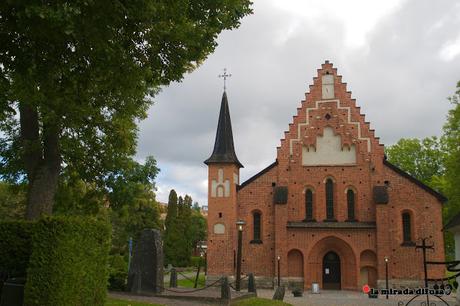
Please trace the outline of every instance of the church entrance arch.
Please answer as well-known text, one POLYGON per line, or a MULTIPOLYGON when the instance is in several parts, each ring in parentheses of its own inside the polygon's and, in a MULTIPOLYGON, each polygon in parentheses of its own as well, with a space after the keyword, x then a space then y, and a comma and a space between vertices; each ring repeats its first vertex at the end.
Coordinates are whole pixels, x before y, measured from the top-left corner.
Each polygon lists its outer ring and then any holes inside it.
POLYGON ((330 289, 339 290, 341 287, 340 259, 340 258, 336 253, 330 250, 323 258, 323 270, 322 268, 323 274, 323 289, 330 289))
POLYGON ((359 270, 357 264, 358 258, 356 258, 355 252, 347 241, 336 236, 328 236, 319 240, 311 246, 307 252, 306 287, 310 288, 312 283, 319 283, 323 289, 337 289, 354 290, 358 289, 358 278, 359 270))

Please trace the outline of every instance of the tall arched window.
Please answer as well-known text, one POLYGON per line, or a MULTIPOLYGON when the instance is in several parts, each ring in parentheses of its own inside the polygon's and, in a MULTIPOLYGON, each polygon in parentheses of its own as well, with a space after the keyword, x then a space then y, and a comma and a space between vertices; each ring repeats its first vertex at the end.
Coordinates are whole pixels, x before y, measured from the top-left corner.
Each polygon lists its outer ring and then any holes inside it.
POLYGON ((308 221, 312 221, 313 219, 313 192, 311 189, 307 189, 305 193, 305 202, 306 216, 305 220, 308 221))
POLYGON ((334 218, 334 210, 333 187, 333 183, 332 179, 327 179, 326 182, 326 219, 329 220, 333 220, 334 218))
POLYGON ((253 212, 253 240, 250 242, 253 243, 261 243, 261 213, 256 211, 257 212, 253 212))
POLYGON ((410 244, 412 243, 411 222, 411 216, 409 212, 405 212, 402 214, 403 236, 403 243, 406 244, 410 244))
POLYGON ((348 188, 347 195, 347 207, 348 217, 348 221, 354 221, 355 219, 355 194, 353 190, 349 189, 348 188))

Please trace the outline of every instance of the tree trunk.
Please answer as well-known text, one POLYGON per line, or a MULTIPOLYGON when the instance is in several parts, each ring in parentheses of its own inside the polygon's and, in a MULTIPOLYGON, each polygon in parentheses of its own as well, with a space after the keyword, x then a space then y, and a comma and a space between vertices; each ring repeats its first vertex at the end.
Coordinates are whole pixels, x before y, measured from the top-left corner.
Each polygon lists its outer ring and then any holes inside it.
POLYGON ((29 181, 27 196, 27 207, 26 218, 33 221, 43 215, 51 215, 53 207, 55 194, 57 190, 59 172, 49 169, 44 163, 36 168, 33 179, 29 181))
POLYGON ((19 109, 20 113, 21 137, 23 149, 23 160, 28 180, 27 205, 26 218, 30 220, 38 219, 41 215, 51 215, 54 202, 54 197, 57 190, 60 167, 59 134, 59 125, 57 120, 52 120, 49 115, 47 117, 50 122, 43 123, 42 136, 40 140, 39 118, 37 108, 21 102, 19 109))

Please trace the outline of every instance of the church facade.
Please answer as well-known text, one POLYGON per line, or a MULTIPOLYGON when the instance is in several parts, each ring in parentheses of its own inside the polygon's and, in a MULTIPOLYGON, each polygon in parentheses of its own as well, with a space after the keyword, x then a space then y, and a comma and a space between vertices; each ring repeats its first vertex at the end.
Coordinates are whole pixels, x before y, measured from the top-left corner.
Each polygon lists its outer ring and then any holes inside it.
MULTIPOLYGON (((384 286, 386 263, 391 286, 416 285, 424 278, 422 253, 414 248, 420 238, 426 238, 435 243, 435 252, 428 252, 428 260, 444 261, 444 249, 442 229, 442 206, 446 198, 387 161, 384 154, 384 147, 376 136, 334 67, 327 60, 317 72, 309 91, 297 111, 277 150, 277 158, 272 164, 244 182, 239 182, 241 163, 235 154, 227 94, 223 95, 213 153, 205 162, 208 166, 208 239, 207 243, 208 281, 224 276, 235 277, 238 232, 236 221, 244 221, 242 240, 242 273, 254 273, 260 285, 273 286, 279 277, 283 283, 300 285, 307 289, 317 282, 322 289, 344 289, 359 290, 364 283, 376 288, 384 286)), ((435 266, 428 271, 429 278, 444 277, 444 268, 435 266)))

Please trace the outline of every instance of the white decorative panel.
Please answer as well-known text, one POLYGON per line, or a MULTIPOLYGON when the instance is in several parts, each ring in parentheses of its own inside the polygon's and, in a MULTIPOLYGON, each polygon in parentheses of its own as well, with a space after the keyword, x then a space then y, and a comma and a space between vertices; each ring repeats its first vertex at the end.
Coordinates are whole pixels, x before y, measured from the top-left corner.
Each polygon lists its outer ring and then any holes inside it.
POLYGON ((234 173, 234 184, 239 184, 239 179, 238 174, 234 173))
MULTIPOLYGON (((367 151, 371 153, 371 139, 362 135, 361 129, 361 125, 359 121, 352 121, 351 114, 351 107, 344 107, 340 106, 339 100, 327 101, 322 101, 320 100, 315 102, 315 106, 311 108, 306 108, 306 122, 298 124, 298 131, 297 133, 298 137, 290 140, 290 154, 293 155, 293 144, 300 141, 301 129, 307 127, 313 129, 316 127, 310 125, 309 119, 310 113, 320 108, 320 104, 326 103, 335 102, 339 111, 345 111, 347 118, 347 123, 355 125, 358 134, 357 136, 358 140, 366 141, 367 145, 367 151)), ((338 115, 334 115, 335 118, 338 115)))
POLYGON ((302 150, 302 164, 306 166, 319 165, 331 165, 356 164, 356 149, 354 144, 350 148, 346 147, 342 149, 341 138, 339 135, 334 135, 333 129, 329 127, 324 128, 323 136, 318 136, 316 140, 316 151, 314 147, 309 147, 304 146, 302 150))
POLYGON ((224 173, 223 169, 218 169, 218 180, 212 180, 211 183, 211 197, 229 197, 230 195, 230 180, 224 180, 224 173))
POLYGON ((225 225, 221 223, 218 223, 214 225, 214 234, 224 234, 225 232, 225 225))
POLYGON ((332 99, 335 97, 334 90, 334 82, 333 75, 323 75, 322 78, 322 99, 332 99))

